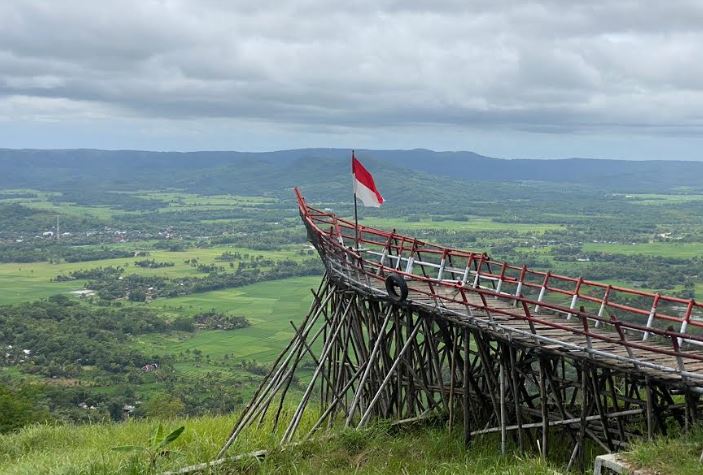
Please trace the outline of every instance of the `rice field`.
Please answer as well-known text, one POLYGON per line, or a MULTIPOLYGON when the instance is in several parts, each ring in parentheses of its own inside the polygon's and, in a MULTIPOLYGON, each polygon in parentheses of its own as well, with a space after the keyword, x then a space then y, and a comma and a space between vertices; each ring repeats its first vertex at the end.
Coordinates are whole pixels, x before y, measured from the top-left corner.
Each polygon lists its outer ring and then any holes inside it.
POLYGON ((200 264, 216 264, 228 270, 228 263, 215 259, 224 252, 239 253, 245 256, 261 256, 272 260, 288 259, 299 260, 305 257, 296 252, 305 248, 301 246, 292 246, 276 251, 260 251, 231 246, 221 246, 209 248, 193 248, 175 252, 149 249, 151 244, 135 242, 112 246, 119 246, 137 250, 148 250, 149 255, 134 257, 69 263, 65 262, 53 263, 45 262, 23 263, 0 263, 0 305, 19 303, 47 297, 51 295, 79 291, 84 288, 85 281, 51 282, 59 274, 67 275, 71 272, 109 266, 125 268, 125 273, 160 276, 173 278, 205 275, 185 261, 197 259, 200 264), (171 267, 153 268, 144 268, 134 265, 134 261, 151 259, 161 262, 169 262, 175 264, 171 267))
POLYGON ((410 221, 403 218, 371 217, 364 217, 359 223, 366 226, 389 230, 393 228, 399 230, 416 230, 429 229, 463 231, 509 231, 528 234, 529 233, 541 233, 552 230, 563 230, 565 226, 557 224, 523 223, 505 223, 486 218, 472 217, 468 217, 466 221, 450 220, 437 220, 423 219, 416 221, 410 221))
POLYGON ((627 244, 629 243, 584 243, 583 250, 589 252, 603 252, 613 254, 638 255, 639 254, 644 255, 681 258, 703 257, 703 243, 698 242, 690 243, 676 242, 667 242, 637 243, 627 244))
MULTIPOLYGON (((307 314, 312 300, 310 290, 319 288, 320 277, 299 277, 259 283, 234 289, 221 290, 168 299, 155 300, 149 305, 162 311, 166 315, 194 314, 198 312, 213 310, 246 317, 251 323, 250 327, 230 331, 218 330, 209 330, 199 331, 191 337, 183 338, 179 335, 170 335, 160 334, 140 337, 135 344, 154 352, 163 352, 177 353, 198 349, 212 358, 221 358, 226 354, 233 354, 236 359, 253 359, 261 363, 271 362, 293 335, 291 320, 297 325, 307 314)), ((207 365, 197 369, 190 365, 178 368, 187 372, 208 370, 207 365)))

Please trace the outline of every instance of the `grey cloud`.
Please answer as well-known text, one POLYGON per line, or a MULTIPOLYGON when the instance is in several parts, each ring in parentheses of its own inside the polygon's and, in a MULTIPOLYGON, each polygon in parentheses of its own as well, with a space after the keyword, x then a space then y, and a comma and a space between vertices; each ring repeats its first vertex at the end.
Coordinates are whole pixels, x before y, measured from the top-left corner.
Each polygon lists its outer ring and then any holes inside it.
POLYGON ((218 118, 246 119, 298 126, 325 127, 398 126, 424 124, 481 127, 496 126, 535 131, 564 132, 625 128, 629 130, 656 128, 670 132, 700 133, 703 99, 703 8, 699 2, 585 2, 368 1, 356 2, 297 1, 133 0, 110 2, 8 0, 0 4, 0 101, 14 106, 0 107, 0 111, 17 111, 21 104, 31 104, 26 114, 91 114, 176 119, 218 118))

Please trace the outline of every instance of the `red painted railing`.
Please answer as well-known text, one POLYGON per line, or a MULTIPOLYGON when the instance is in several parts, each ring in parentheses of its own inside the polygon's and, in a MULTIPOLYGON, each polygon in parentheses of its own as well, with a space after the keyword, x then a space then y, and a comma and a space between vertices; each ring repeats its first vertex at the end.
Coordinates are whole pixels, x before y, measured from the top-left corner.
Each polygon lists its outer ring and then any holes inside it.
POLYGON ((490 316, 501 316, 528 321, 536 339, 541 339, 533 325, 547 326, 584 337, 588 347, 583 350, 598 354, 603 353, 591 348, 593 341, 603 341, 624 346, 629 361, 693 376, 685 368, 684 359, 703 361, 703 353, 682 348, 703 345, 703 305, 692 299, 685 299, 542 271, 491 259, 486 253, 453 249, 425 242, 415 238, 360 225, 357 234, 354 223, 329 212, 310 207, 296 188, 300 212, 313 242, 322 255, 328 268, 373 289, 383 288, 383 281, 390 272, 405 277, 413 299, 428 301, 445 309, 463 307, 490 316), (644 350, 676 357, 676 367, 648 364, 632 350, 644 350), (508 309, 493 302, 509 301, 514 308, 508 309), (573 319, 580 321, 579 325, 566 324, 573 319), (565 322, 555 319, 554 314, 563 317, 565 322))

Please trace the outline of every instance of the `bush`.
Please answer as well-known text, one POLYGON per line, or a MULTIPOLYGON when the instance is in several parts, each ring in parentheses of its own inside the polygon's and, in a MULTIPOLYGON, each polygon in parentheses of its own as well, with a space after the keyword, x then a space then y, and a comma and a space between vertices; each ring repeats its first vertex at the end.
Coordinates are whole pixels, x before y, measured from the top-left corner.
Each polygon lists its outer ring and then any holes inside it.
POLYGON ((192 332, 195 330, 195 326, 191 317, 179 317, 171 322, 172 329, 177 331, 192 332))
POLYGON ((32 423, 45 422, 50 419, 48 411, 38 406, 39 392, 34 388, 27 385, 23 385, 18 388, 13 390, 0 383, 0 433, 10 432, 32 423))

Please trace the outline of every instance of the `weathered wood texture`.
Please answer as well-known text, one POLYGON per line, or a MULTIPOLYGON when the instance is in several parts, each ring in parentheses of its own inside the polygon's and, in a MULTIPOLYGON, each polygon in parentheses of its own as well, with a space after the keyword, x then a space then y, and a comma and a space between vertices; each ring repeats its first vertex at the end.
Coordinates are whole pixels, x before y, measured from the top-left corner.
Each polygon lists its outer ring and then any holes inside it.
POLYGON ((455 419, 460 420, 467 443, 474 437, 491 432, 500 433, 503 451, 509 446, 547 455, 555 432, 560 430, 573 445, 570 468, 584 467, 585 444, 594 443, 609 453, 627 445, 632 437, 666 432, 670 419, 686 427, 699 414, 699 399, 690 386, 678 380, 656 379, 577 352, 569 353, 547 345, 525 344, 495 332, 456 321, 443 319, 412 305, 366 295, 327 275, 319 290, 314 293, 312 308, 239 419, 221 452, 221 457, 244 429, 269 415, 275 419, 274 429, 284 445, 342 425, 361 428, 374 419, 406 420, 421 419, 431 413, 446 418, 448 429, 455 426, 455 419), (284 422, 280 416, 285 400, 289 397, 291 381, 298 381, 293 416, 284 422), (303 413, 314 406, 319 419, 302 433, 299 429, 303 413))

